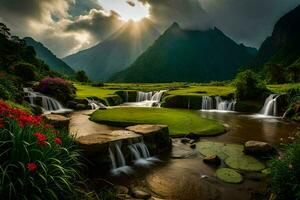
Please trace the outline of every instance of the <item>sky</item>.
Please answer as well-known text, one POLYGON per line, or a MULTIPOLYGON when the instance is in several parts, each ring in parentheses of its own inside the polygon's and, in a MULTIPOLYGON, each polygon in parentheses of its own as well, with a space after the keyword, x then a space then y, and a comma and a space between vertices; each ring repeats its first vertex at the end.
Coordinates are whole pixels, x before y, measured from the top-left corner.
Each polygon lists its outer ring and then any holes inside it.
POLYGON ((44 44, 59 57, 63 57, 84 49, 91 47, 100 42, 116 31, 129 20, 138 21, 144 17, 150 19, 161 33, 174 22, 178 22, 182 28, 196 30, 205 30, 210 28, 217 27, 234 40, 239 43, 258 48, 267 36, 271 34, 274 25, 279 18, 286 13, 300 4, 300 0, 21 0, 0 0, 0 22, 4 23, 10 28, 12 33, 21 37, 30 36, 44 44))

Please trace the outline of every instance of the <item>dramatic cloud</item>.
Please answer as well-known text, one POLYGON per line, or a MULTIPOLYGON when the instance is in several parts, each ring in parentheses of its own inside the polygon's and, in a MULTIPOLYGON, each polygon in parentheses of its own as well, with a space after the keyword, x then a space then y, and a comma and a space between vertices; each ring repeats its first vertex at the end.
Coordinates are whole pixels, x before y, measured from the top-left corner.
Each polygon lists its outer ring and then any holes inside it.
POLYGON ((190 29, 205 29, 216 26, 238 42, 243 43, 247 45, 259 47, 262 41, 270 34, 275 23, 282 15, 300 4, 300 0, 266 0, 161 0, 51 0, 0 0, 0 21, 5 23, 12 29, 12 33, 21 37, 30 36, 43 43, 51 50, 60 57, 62 57, 94 45, 107 37, 114 32, 125 23, 124 19, 136 19, 147 14, 155 24, 159 30, 163 31, 173 22, 178 22, 183 28, 190 29))

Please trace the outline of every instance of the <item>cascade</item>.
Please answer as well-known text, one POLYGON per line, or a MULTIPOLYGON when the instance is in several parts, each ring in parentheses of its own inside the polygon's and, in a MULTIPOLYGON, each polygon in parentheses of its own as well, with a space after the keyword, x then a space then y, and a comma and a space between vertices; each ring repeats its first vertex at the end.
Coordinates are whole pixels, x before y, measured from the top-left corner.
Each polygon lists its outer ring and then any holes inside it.
POLYGON ((141 107, 160 107, 160 103, 162 96, 166 90, 160 90, 162 91, 152 92, 139 92, 137 93, 136 102, 127 102, 122 105, 124 106, 141 107))
POLYGON ((236 100, 222 100, 222 98, 218 96, 215 97, 216 100, 217 110, 230 111, 234 111, 235 109, 236 100))
POLYGON ((201 106, 202 110, 209 110, 213 109, 213 101, 212 97, 207 96, 203 96, 202 99, 202 108, 201 106))
POLYGON ((87 99, 85 100, 87 100, 89 105, 90 105, 92 110, 95 110, 99 108, 105 108, 106 106, 99 102, 92 99, 85 98, 87 99))
POLYGON ((263 107, 260 112, 260 114, 267 116, 277 116, 278 112, 277 111, 277 98, 281 95, 277 94, 272 94, 270 95, 266 98, 266 99, 263 107))
POLYGON ((32 88, 23 88, 23 91, 28 95, 26 96, 29 100, 30 105, 34 107, 40 106, 42 109, 44 113, 63 113, 72 111, 71 109, 67 109, 62 106, 60 102, 59 102, 55 99, 51 97, 44 95, 40 93, 36 92, 33 91, 32 88))

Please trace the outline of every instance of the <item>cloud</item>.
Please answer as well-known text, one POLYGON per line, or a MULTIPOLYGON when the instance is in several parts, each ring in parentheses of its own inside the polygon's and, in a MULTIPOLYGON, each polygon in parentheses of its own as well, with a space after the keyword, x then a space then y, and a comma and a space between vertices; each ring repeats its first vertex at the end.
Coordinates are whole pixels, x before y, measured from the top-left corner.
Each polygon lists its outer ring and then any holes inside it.
POLYGON ((116 12, 112 11, 106 12, 102 10, 91 9, 88 15, 81 15, 75 20, 68 24, 65 28, 66 31, 69 32, 85 31, 92 35, 94 39, 99 41, 105 38, 112 33, 121 26, 124 22, 120 20, 120 16, 116 12))

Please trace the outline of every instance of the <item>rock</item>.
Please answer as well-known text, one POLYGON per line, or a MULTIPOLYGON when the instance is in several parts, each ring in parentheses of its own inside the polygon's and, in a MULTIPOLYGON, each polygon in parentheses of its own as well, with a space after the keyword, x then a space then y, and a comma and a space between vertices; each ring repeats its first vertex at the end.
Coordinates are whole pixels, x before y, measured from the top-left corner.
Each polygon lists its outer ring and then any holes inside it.
POLYGON ((221 159, 216 155, 212 155, 210 156, 206 156, 203 160, 204 163, 209 164, 215 165, 217 166, 221 164, 221 159))
POLYGON ((244 145, 245 148, 244 151, 247 154, 256 155, 261 156, 273 154, 275 149, 269 144, 265 142, 257 141, 247 141, 244 145))
POLYGON ((88 109, 88 105, 82 104, 76 104, 75 108, 73 109, 78 110, 83 110, 88 109))
POLYGON ((200 137, 200 135, 195 133, 190 133, 185 136, 185 137, 193 140, 198 140, 200 137))
POLYGON ((57 129, 64 129, 68 130, 69 128, 70 118, 65 117, 65 116, 54 114, 46 114, 48 115, 44 115, 46 123, 50 124, 56 128, 57 129))
POLYGON ((135 188, 134 188, 131 193, 132 193, 132 196, 139 199, 149 199, 151 196, 152 195, 142 190, 135 188))
POLYGON ((192 144, 191 143, 190 148, 195 149, 196 148, 196 144, 192 144))
POLYGON ((126 130, 134 132, 143 136, 143 139, 148 148, 151 153, 155 154, 167 151, 170 151, 171 147, 172 147, 171 140, 170 141, 168 126, 164 125, 155 125, 143 124, 145 125, 140 125, 130 126, 126 128, 126 130))
POLYGON ((124 186, 118 185, 119 186, 115 186, 115 190, 117 194, 128 194, 129 190, 128 188, 124 186))
POLYGON ((125 200, 129 200, 133 199, 130 195, 126 194, 118 194, 116 195, 117 199, 123 200, 127 199, 125 200))
POLYGON ((243 179, 242 175, 235 171, 235 170, 228 168, 221 168, 217 170, 216 173, 217 178, 227 183, 240 183, 244 180, 243 179))
POLYGON ((181 143, 186 144, 186 143, 190 143, 190 139, 186 138, 182 138, 181 141, 181 143))

